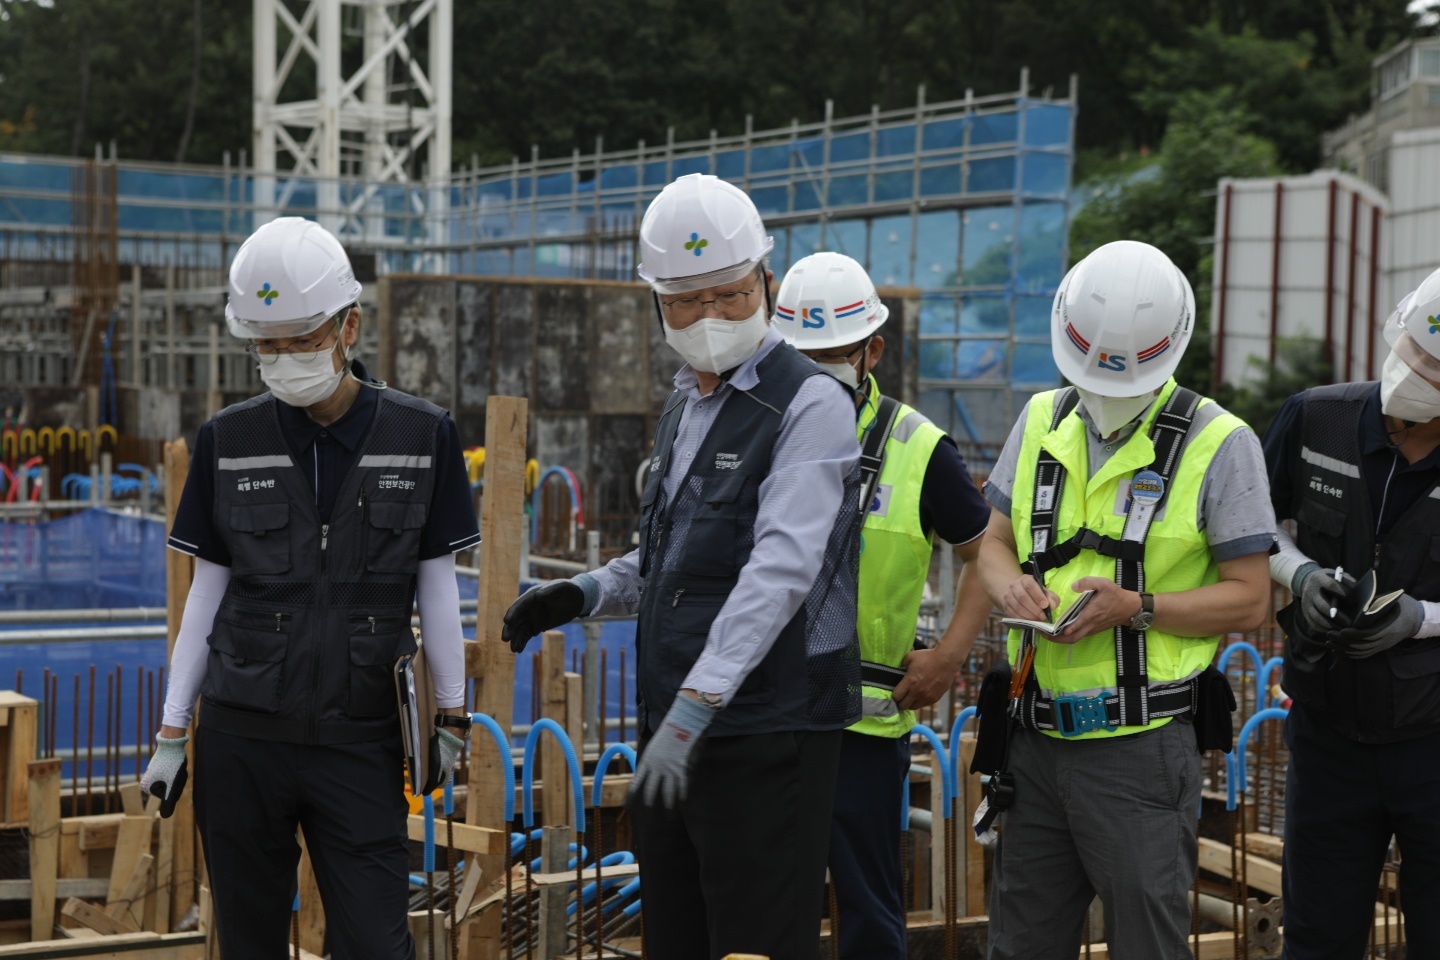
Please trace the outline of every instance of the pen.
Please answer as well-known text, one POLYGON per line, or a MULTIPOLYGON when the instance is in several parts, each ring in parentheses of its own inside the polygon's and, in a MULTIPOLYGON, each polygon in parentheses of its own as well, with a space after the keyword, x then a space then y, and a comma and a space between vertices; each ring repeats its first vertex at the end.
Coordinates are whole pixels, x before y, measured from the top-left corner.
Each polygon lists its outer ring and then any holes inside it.
MULTIPOLYGON (((1032 551, 1029 555, 1029 561, 1032 568, 1031 572, 1034 579, 1041 589, 1043 594, 1048 592, 1046 588, 1043 576, 1040 570, 1036 554, 1032 551)), ((1052 621, 1051 611, 1048 604, 1044 608, 1044 613, 1047 623, 1052 621)))
MULTIPOLYGON (((1334 576, 1335 581, 1343 587, 1343 568, 1337 565, 1334 576)), ((1329 610, 1329 617, 1333 620, 1337 613, 1337 609, 1335 606, 1331 606, 1329 610)))

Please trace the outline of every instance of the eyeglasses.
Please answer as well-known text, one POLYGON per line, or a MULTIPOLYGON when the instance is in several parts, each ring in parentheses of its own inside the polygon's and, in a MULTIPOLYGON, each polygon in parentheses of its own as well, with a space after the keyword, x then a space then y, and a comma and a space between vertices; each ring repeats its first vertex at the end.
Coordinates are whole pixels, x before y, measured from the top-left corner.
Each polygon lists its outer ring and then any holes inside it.
POLYGON ((329 327, 295 339, 285 345, 277 345, 267 342, 251 343, 246 346, 247 353, 259 363, 269 365, 275 363, 280 355, 294 355, 297 362, 306 363, 314 362, 318 356, 327 351, 327 345, 333 347, 332 334, 336 334, 338 340, 338 332, 341 328, 341 320, 348 312, 348 308, 331 318, 329 327))
POLYGON ((818 363, 827 363, 850 362, 853 357, 865 350, 871 338, 867 338, 849 348, 848 352, 812 354, 811 359, 818 363))
POLYGON ((747 290, 722 293, 710 298, 684 297, 661 302, 665 310, 676 320, 691 320, 701 316, 707 304, 714 304, 726 319, 746 316, 749 310, 749 300, 759 284, 758 280, 747 290))

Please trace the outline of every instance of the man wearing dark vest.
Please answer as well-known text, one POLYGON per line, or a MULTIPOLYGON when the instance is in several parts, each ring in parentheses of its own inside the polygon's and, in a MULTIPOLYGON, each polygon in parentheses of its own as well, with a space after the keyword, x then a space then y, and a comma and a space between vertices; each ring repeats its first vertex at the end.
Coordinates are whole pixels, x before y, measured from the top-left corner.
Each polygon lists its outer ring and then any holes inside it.
POLYGON ((852 411, 842 386, 787 344, 772 326, 766 257, 773 244, 752 201, 743 191, 713 176, 694 174, 670 183, 648 207, 640 229, 641 276, 651 284, 666 340, 686 361, 660 419, 649 477, 641 502, 640 547, 597 571, 538 587, 522 596, 506 614, 504 636, 518 652, 533 635, 583 615, 638 612, 637 697, 641 752, 632 794, 645 904, 645 947, 651 960, 694 960, 744 952, 781 960, 816 960, 828 834, 843 729, 860 718, 860 671, 855 629, 859 454, 852 411))
POLYGON ((142 784, 170 813, 188 777, 185 746, 197 696, 202 700, 195 752, 195 813, 206 859, 221 953, 231 958, 286 956, 299 852, 295 829, 302 828, 325 910, 330 954, 338 960, 414 957, 407 926, 408 872, 404 759, 392 672, 397 658, 417 649, 410 621, 417 600, 435 694, 441 763, 448 775, 461 754, 470 719, 464 707, 463 651, 453 553, 479 540, 457 428, 441 408, 373 381, 351 356, 360 333, 359 284, 337 239, 316 223, 285 217, 263 226, 242 245, 230 270, 226 318, 232 334, 246 340, 269 392, 226 409, 202 426, 168 546, 196 557, 195 577, 173 654, 162 729, 142 784))
POLYGON ((862 446, 862 492, 865 496, 857 628, 862 660, 862 719, 844 732, 831 832, 829 866, 834 896, 830 928, 838 935, 840 960, 904 960, 908 952, 901 856, 904 785, 910 769, 910 738, 918 709, 934 703, 953 687, 956 673, 992 612, 975 567, 990 512, 952 439, 918 411, 883 394, 873 372, 886 347, 881 331, 890 314, 861 263, 838 252, 817 252, 799 261, 788 270, 778 292, 775 322, 789 342, 854 391, 857 436, 862 446), (958 582, 954 618, 934 647, 916 647, 917 622, 937 537, 957 546, 965 565, 958 582))
POLYGON ((1271 559, 1271 578, 1293 591, 1294 599, 1277 617, 1287 633, 1283 685, 1293 702, 1284 730, 1289 757, 1285 798, 1284 909, 1285 957, 1294 960, 1358 960, 1371 942, 1382 865, 1393 837, 1401 853, 1399 888, 1409 957, 1440 957, 1440 719, 1440 469, 1440 271, 1434 272, 1396 308, 1383 330, 1390 349, 1379 381, 1315 387, 1288 399, 1266 435, 1265 450, 1276 516, 1295 521, 1295 537, 1281 531, 1279 552, 1271 559), (1372 591, 1377 598, 1399 592, 1390 602, 1370 604, 1372 591))
MULTIPOLYGON (((1197 828, 1201 785, 1199 712, 1209 710, 1211 681, 1225 682, 1211 667, 1221 635, 1258 628, 1269 606, 1267 555, 1275 537, 1259 443, 1251 430, 1217 404, 1179 385, 1172 376, 1193 332, 1194 298, 1187 279, 1161 251, 1145 243, 1119 241, 1101 246, 1072 268, 1060 285, 1052 307, 1052 349, 1059 371, 1075 386, 1034 396, 1021 414, 984 489, 994 509, 981 553, 980 574, 988 593, 1009 619, 1058 623, 1083 594, 1089 598, 1072 623, 1052 636, 1035 627, 1010 629, 1008 652, 1014 673, 1008 712, 988 713, 989 696, 981 694, 981 741, 996 723, 1017 725, 994 781, 1013 787, 1013 803, 999 815, 989 926, 990 960, 1072 960, 1078 955, 1086 911, 1098 895, 1111 956, 1121 960, 1189 957, 1190 891, 1198 863, 1197 828)), ((1214 705, 1226 726, 1232 701, 1223 692, 1214 705)))

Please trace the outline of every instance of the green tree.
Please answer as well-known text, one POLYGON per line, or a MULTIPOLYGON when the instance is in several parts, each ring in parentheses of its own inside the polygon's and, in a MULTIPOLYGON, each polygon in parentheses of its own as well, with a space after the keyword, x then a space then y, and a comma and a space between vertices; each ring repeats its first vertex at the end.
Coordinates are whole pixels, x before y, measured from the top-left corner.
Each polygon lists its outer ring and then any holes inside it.
POLYGON ((1226 408, 1246 422, 1261 436, 1265 434, 1285 400, 1298 392, 1332 381, 1332 367, 1325 354, 1323 341, 1308 337, 1280 338, 1276 345, 1276 362, 1273 366, 1258 357, 1249 357, 1248 368, 1256 375, 1238 388, 1225 384, 1218 389, 1217 398, 1226 408))
POLYGON ((1196 331, 1177 376, 1188 385, 1210 384, 1211 350, 1209 329, 1210 249, 1216 214, 1215 188, 1219 178, 1271 176, 1279 172, 1274 144, 1251 132, 1257 119, 1237 103, 1228 89, 1209 92, 1188 92, 1176 100, 1162 144, 1152 164, 1114 180, 1103 177, 1090 185, 1094 194, 1071 223, 1071 255, 1077 261, 1099 246, 1120 238, 1149 242, 1164 251, 1188 277, 1197 295, 1196 331))

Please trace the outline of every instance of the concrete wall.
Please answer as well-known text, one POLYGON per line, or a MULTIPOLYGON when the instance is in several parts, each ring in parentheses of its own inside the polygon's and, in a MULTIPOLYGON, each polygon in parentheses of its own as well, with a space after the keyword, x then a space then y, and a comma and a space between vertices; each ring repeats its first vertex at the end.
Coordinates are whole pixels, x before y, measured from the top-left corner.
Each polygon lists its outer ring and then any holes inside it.
MULTIPOLYGON (((584 484, 586 514, 591 528, 601 529, 606 545, 618 545, 628 538, 639 505, 633 488, 636 470, 649 456, 654 426, 682 360, 665 343, 645 284, 591 281, 391 275, 380 280, 377 373, 397 387, 450 409, 466 446, 484 445, 485 402, 490 394, 524 396, 530 400, 530 453, 543 467, 568 466, 584 484)), ((917 352, 909 341, 918 302, 912 290, 884 290, 882 296, 891 308, 883 373, 887 388, 913 403, 917 352)))

